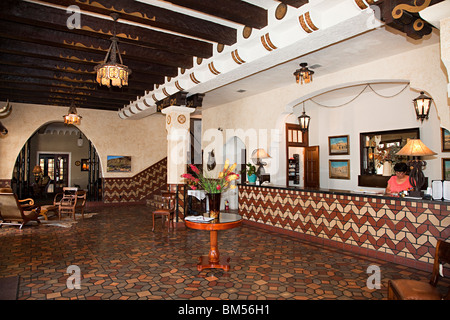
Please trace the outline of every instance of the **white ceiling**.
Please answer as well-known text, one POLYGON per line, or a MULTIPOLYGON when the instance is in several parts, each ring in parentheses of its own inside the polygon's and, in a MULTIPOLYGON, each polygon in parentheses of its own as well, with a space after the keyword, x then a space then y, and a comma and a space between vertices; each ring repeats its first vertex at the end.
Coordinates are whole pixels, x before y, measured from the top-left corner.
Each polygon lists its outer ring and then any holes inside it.
POLYGON ((262 71, 251 76, 216 89, 206 92, 203 102, 203 107, 207 108, 230 102, 264 92, 296 83, 292 72, 298 69, 301 62, 307 62, 309 66, 320 65, 320 67, 314 69, 315 73, 314 78, 321 77, 349 68, 381 59, 423 46, 428 46, 439 42, 439 31, 434 29, 432 34, 420 40, 415 40, 408 38, 396 30, 389 27, 382 27, 366 33, 327 47, 321 50, 297 58, 283 63, 264 71, 262 71), (243 93, 237 92, 240 90, 247 90, 243 93))
MULTIPOLYGON (((203 108, 198 108, 195 114, 199 114, 204 109, 228 103, 278 88, 294 84, 295 80, 293 73, 298 68, 300 63, 307 62, 309 66, 320 65, 315 69, 314 79, 349 68, 381 59, 423 46, 428 46, 439 42, 439 30, 434 29, 432 34, 419 40, 413 40, 397 30, 383 26, 355 36, 352 33, 352 23, 372 23, 372 29, 380 22, 372 22, 366 17, 361 16, 358 22, 352 21, 346 28, 343 24, 333 30, 345 31, 343 35, 326 32, 308 41, 317 41, 321 43, 332 43, 331 39, 348 39, 326 46, 322 49, 317 50, 312 47, 308 50, 298 46, 286 49, 287 54, 276 56, 273 60, 260 63, 264 67, 258 68, 254 63, 249 72, 242 71, 242 77, 234 77, 229 80, 211 81, 207 84, 196 87, 190 94, 205 93, 203 100, 203 108), (302 51, 311 53, 305 54, 301 53, 295 54, 302 51)), ((187 10, 189 14, 208 19, 205 15, 179 7, 167 2, 156 0, 137 0, 154 5, 162 6, 175 11, 187 10)), ((268 9, 273 8, 280 2, 273 0, 246 0, 246 1, 268 9)), ((149 109, 133 116, 129 119, 138 119, 155 113, 149 109)), ((310 4, 321 2, 323 0, 310 0, 310 4)), ((221 20, 222 25, 228 23, 221 20)))

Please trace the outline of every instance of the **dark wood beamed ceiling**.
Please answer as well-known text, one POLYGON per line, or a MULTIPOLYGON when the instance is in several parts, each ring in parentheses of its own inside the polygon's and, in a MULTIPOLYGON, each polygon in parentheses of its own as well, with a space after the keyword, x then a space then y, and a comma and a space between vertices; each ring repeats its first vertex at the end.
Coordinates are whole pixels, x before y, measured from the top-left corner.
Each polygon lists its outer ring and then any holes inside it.
MULTIPOLYGON (((237 27, 229 27, 242 25, 259 29, 267 26, 267 10, 241 0, 226 0, 204 1, 195 0, 177 1, 165 1, 174 4, 167 7, 183 7, 191 12, 195 11, 219 18, 212 21, 148 4, 144 1, 126 0, 1 0, 0 5, 0 100, 5 101, 64 106, 70 106, 72 99, 78 108, 87 108, 116 111, 165 81, 166 77, 175 77, 181 69, 190 69, 195 58, 208 58, 212 56, 215 44, 232 45, 237 41, 237 27), (128 86, 107 88, 96 83, 94 67, 103 61, 110 46, 115 26, 123 61, 132 71, 128 86), (72 5, 77 6, 81 11, 79 28, 68 28, 67 23, 73 12, 66 9, 72 5), (119 19, 115 24, 110 13, 119 13, 119 19)), ((293 5, 308 1, 283 0, 293 5)))

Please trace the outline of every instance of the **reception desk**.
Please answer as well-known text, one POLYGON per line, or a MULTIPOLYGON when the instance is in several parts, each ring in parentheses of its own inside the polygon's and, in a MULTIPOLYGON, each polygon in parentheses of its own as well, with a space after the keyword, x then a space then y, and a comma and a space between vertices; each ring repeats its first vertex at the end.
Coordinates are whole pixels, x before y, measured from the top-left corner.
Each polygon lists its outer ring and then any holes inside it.
POLYGON ((309 241, 340 248, 359 254, 382 259, 424 270, 431 270, 434 259, 434 248, 438 239, 447 240, 450 236, 450 202, 392 197, 387 196, 338 190, 290 188, 279 186, 262 186, 241 184, 239 188, 239 212, 243 217, 245 223, 296 237, 309 241))

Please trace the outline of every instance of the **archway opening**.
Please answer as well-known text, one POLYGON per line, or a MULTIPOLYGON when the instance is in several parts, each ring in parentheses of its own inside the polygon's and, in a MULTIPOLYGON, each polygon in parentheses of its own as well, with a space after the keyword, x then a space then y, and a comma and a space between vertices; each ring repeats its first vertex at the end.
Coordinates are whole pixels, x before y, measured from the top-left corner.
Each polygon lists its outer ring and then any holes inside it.
POLYGON ((71 125, 66 125, 62 122, 50 122, 43 125, 30 136, 17 156, 12 175, 11 186, 19 198, 31 197, 40 204, 52 202, 55 194, 61 192, 63 187, 77 187, 81 190, 86 190, 90 200, 100 201, 102 197, 101 167, 98 155, 94 146, 78 127, 71 125))

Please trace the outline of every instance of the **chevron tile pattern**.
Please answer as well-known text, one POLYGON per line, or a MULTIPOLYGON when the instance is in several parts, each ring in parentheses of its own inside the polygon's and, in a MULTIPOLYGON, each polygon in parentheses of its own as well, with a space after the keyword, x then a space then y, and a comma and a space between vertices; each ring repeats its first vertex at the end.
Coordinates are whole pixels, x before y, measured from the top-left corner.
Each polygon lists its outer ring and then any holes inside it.
POLYGON ((277 228, 302 238, 321 243, 326 243, 353 251, 381 257, 389 261, 401 262, 414 266, 433 263, 434 248, 438 239, 447 240, 450 236, 450 218, 449 214, 450 206, 430 201, 406 201, 399 199, 366 196, 344 195, 339 195, 323 192, 311 192, 278 188, 271 188, 255 186, 239 186, 239 213, 248 220, 266 226, 277 228))
POLYGON ((104 178, 104 202, 107 203, 134 202, 141 202, 149 198, 155 192, 166 188, 167 182, 167 157, 139 173, 130 178, 104 178))

